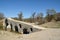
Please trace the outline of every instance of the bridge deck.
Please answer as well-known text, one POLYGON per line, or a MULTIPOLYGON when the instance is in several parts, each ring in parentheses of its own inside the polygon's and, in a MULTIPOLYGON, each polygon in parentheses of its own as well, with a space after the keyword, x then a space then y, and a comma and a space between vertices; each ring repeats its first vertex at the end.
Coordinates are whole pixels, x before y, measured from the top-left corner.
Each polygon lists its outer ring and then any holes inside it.
MULTIPOLYGON (((38 26, 39 25, 34 25, 34 24, 21 21, 13 20, 15 19, 8 18, 8 19, 13 21, 16 22, 25 24, 33 26, 35 28, 42 29, 46 29, 46 28, 38 26)), ((28 25, 28 27, 29 27, 29 26, 28 25)))

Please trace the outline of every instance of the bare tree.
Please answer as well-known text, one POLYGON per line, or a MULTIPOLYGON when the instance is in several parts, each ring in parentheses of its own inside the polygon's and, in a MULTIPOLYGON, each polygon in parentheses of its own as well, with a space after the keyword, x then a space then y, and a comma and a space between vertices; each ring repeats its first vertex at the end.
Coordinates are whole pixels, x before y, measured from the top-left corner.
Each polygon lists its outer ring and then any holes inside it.
POLYGON ((50 13, 49 15, 50 10, 48 8, 47 11, 46 15, 47 14, 46 16, 46 19, 49 23, 50 19, 49 20, 50 13))
POLYGON ((34 21, 36 12, 34 12, 31 17, 32 18, 32 22, 35 22, 35 19, 34 21))
POLYGON ((38 13, 37 16, 37 20, 39 23, 40 24, 44 23, 43 22, 43 13, 41 12, 42 13, 38 13))
POLYGON ((22 21, 23 13, 21 11, 18 15, 18 19, 21 21, 22 21))

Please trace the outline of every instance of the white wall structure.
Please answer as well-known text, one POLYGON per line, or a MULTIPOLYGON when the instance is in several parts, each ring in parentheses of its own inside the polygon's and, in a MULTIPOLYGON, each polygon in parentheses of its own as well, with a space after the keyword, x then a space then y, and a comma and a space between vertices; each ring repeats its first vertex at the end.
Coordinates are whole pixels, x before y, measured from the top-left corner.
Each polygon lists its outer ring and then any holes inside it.
POLYGON ((18 21, 11 18, 5 18, 3 21, 3 27, 4 25, 3 29, 7 30, 9 28, 12 30, 10 31, 14 31, 24 34, 28 34, 33 32, 40 31, 42 29, 46 29, 42 27, 37 26, 39 25, 34 25, 30 23, 27 23, 22 21, 18 21), (6 22, 8 25, 6 27, 6 22), (6 21, 7 19, 7 23, 6 21))

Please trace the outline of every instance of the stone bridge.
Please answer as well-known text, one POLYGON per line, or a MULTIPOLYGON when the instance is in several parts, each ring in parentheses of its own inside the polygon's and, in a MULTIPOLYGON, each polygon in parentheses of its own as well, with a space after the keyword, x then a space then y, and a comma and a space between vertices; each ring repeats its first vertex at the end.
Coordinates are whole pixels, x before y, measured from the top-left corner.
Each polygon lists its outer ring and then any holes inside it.
POLYGON ((46 29, 42 27, 40 27, 37 25, 35 25, 31 23, 27 23, 22 21, 18 21, 11 18, 5 18, 3 21, 3 30, 4 28, 7 32, 8 29, 10 29, 10 31, 13 31, 24 34, 28 34, 33 32, 40 31, 42 29, 46 29))

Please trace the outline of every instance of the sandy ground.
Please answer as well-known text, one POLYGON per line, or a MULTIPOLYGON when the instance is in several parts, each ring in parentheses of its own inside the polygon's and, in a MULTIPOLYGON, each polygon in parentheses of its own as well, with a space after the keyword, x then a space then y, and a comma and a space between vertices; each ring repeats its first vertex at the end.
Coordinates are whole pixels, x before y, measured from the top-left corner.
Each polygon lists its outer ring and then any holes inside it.
POLYGON ((19 34, 6 31, 0 31, 0 40, 60 40, 60 29, 54 29, 50 28, 52 29, 47 29, 40 31, 29 34, 19 34))

